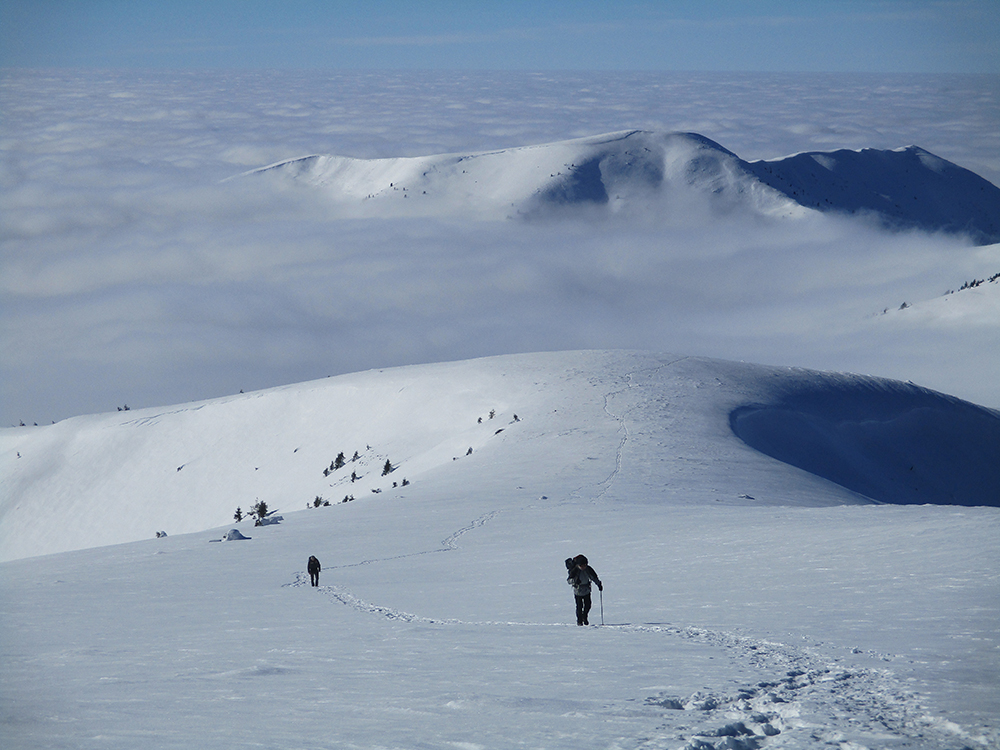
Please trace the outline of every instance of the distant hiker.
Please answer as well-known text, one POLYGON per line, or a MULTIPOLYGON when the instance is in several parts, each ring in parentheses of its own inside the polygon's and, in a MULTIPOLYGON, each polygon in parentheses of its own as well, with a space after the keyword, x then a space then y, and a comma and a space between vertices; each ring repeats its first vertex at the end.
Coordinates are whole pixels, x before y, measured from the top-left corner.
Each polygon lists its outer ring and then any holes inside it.
POLYGON ((319 576, 321 569, 320 561, 314 556, 309 556, 307 568, 310 576, 311 584, 314 587, 318 587, 319 583, 319 576))
POLYGON ((578 555, 573 558, 568 558, 565 562, 568 572, 567 583, 573 587, 575 597, 577 622, 578 626, 589 625, 588 616, 592 605, 591 596, 591 584, 595 583, 600 591, 603 591, 603 586, 596 572, 588 563, 587 558, 583 555, 578 555))

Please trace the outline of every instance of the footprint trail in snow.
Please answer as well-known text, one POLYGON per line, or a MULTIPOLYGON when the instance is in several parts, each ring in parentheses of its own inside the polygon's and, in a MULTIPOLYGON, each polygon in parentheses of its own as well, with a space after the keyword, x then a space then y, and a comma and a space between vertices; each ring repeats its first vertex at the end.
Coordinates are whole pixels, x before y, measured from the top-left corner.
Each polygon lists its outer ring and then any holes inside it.
MULTIPOLYGON (((847 666, 822 644, 804 648, 724 631, 659 624, 625 623, 592 627, 612 638, 650 633, 712 646, 761 677, 756 682, 733 689, 700 690, 686 696, 665 693, 625 698, 651 711, 655 726, 630 746, 638 749, 673 748, 688 750, 750 750, 769 747, 831 747, 843 749, 894 748, 971 750, 993 746, 993 738, 972 736, 945 718, 931 715, 889 669, 847 666)), ((509 628, 578 630, 567 623, 470 620, 425 616, 366 601, 340 585, 322 585, 317 590, 339 604, 392 621, 442 628, 509 628)), ((458 538, 494 519, 501 512, 493 510, 448 536, 437 549, 380 559, 371 559, 327 569, 335 570, 408 557, 456 550, 458 538)), ((306 572, 296 571, 290 588, 308 585, 306 572)))

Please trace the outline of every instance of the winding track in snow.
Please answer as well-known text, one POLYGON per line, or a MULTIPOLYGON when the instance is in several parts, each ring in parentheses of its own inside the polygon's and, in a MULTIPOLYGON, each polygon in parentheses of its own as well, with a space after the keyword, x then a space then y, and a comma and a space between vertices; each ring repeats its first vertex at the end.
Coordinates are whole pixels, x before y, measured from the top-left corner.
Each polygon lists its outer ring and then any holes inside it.
MULTIPOLYGON (((626 386, 605 394, 603 409, 608 416, 618 422, 621 435, 615 454, 615 466, 610 475, 597 485, 600 489, 591 502, 596 502, 605 496, 611 489, 621 472, 623 465, 625 448, 631 437, 627 419, 630 412, 637 407, 634 405, 623 409, 621 415, 611 411, 611 400, 615 397, 632 391, 635 387, 634 377, 637 371, 629 371, 626 375, 626 386)), ((639 370, 642 374, 653 373, 663 370, 690 358, 685 356, 651 367, 639 370)), ((572 496, 579 496, 582 490, 577 490, 572 496)))
MULTIPOLYGON (((866 750, 872 741, 876 747, 928 750, 957 749, 957 742, 965 742, 963 748, 996 746, 999 737, 974 736, 942 717, 933 716, 920 705, 918 696, 907 690, 889 669, 842 667, 821 643, 809 649, 728 632, 689 626, 623 623, 599 627, 622 635, 651 633, 713 645, 760 674, 772 677, 733 691, 700 691, 686 697, 661 694, 644 697, 645 706, 663 710, 657 727, 635 747, 662 748, 676 742, 681 730, 687 741, 685 750, 753 750, 764 747, 771 738, 780 737, 780 747, 830 746, 846 750, 866 750)), ((339 604, 393 621, 441 627, 486 627, 553 628, 577 630, 568 624, 425 617, 361 599, 342 586, 318 586, 318 591, 339 604)), ((502 511, 493 511, 480 516, 445 538, 436 549, 336 566, 332 570, 455 550, 461 537, 493 520, 502 511)), ((309 578, 304 571, 296 571, 288 587, 306 587, 309 578)))
MULTIPOLYGON (((324 568, 328 571, 358 567, 384 562, 458 550, 457 540, 466 533, 484 525, 500 514, 501 510, 495 510, 481 516, 453 533, 440 542, 440 547, 432 549, 392 556, 365 559, 357 562, 337 565, 324 568)), ((297 571, 292 583, 282 585, 296 587, 305 585, 309 578, 301 571, 297 571)))
POLYGON ((618 395, 625 393, 633 388, 633 373, 626 373, 626 386, 621 389, 605 394, 603 407, 605 414, 619 422, 619 430, 621 437, 616 447, 615 458, 615 466, 610 475, 599 484, 600 490, 592 501, 596 502, 602 498, 608 493, 620 474, 622 469, 624 449, 630 438, 630 434, 626 417, 628 408, 620 415, 616 414, 609 409, 611 399, 618 395))
MULTIPOLYGON (((748 750, 762 747, 769 738, 782 735, 782 746, 826 745, 847 750, 861 750, 874 740, 879 748, 949 748, 958 738, 988 746, 987 740, 969 736, 942 718, 930 716, 920 705, 917 696, 906 690, 888 669, 843 667, 837 661, 806 649, 729 632, 686 626, 623 623, 603 626, 599 629, 621 634, 656 634, 712 645, 767 678, 735 690, 699 691, 687 697, 663 694, 644 696, 645 706, 663 709, 656 728, 639 747, 663 747, 662 741, 676 740, 683 721, 690 750, 748 750)), ((442 627, 577 629, 568 623, 468 620, 424 616, 369 602, 340 586, 319 586, 319 592, 336 602, 363 613, 379 616, 392 621, 442 627)), ((298 571, 291 586, 307 586, 307 574, 298 571)))

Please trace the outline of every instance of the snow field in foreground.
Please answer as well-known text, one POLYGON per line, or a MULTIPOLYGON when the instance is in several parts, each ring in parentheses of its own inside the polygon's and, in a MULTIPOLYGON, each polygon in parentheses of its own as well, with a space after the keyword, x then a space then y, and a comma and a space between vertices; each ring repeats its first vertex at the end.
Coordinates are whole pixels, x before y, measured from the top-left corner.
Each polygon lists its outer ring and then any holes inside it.
MULTIPOLYGON (((933 507, 747 508, 670 508, 654 514, 641 505, 512 497, 431 497, 415 491, 409 497, 290 513, 282 525, 243 529, 250 541, 212 543, 225 529, 11 562, 0 565, 4 619, 2 648, 3 724, 12 747, 197 747, 236 746, 335 748, 473 747, 680 748, 701 741, 720 747, 868 747, 949 748, 998 746, 997 545, 1000 522, 996 509, 933 507), (562 559, 584 551, 604 581, 605 628, 576 628, 562 559), (313 553, 325 564, 318 591, 309 588, 304 563, 313 553)), ((590 622, 601 622, 598 596, 590 622)))

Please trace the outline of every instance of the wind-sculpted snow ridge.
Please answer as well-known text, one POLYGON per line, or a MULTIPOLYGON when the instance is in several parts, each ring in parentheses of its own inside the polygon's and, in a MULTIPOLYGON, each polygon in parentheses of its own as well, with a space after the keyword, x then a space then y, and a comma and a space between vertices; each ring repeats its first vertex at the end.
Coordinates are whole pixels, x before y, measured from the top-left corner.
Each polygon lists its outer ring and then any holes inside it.
POLYGON ((402 158, 358 159, 343 156, 315 155, 282 162, 246 173, 275 175, 323 190, 332 202, 351 215, 384 216, 413 215, 471 215, 483 218, 537 216, 570 206, 602 206, 614 212, 625 209, 656 212, 690 204, 691 199, 706 198, 714 208, 729 210, 738 207, 766 215, 796 216, 815 211, 874 216, 890 228, 966 234, 979 245, 1000 241, 1000 189, 976 174, 914 146, 891 150, 866 149, 803 153, 776 160, 747 162, 712 140, 695 133, 660 133, 632 130, 560 142, 463 155, 451 154, 402 158))
POLYGON ((744 406, 734 410, 729 419, 734 433, 759 451, 878 501, 896 504, 933 504, 1000 507, 1000 413, 908 384, 874 379, 860 379, 854 384, 826 377, 781 388, 769 402, 744 406))

